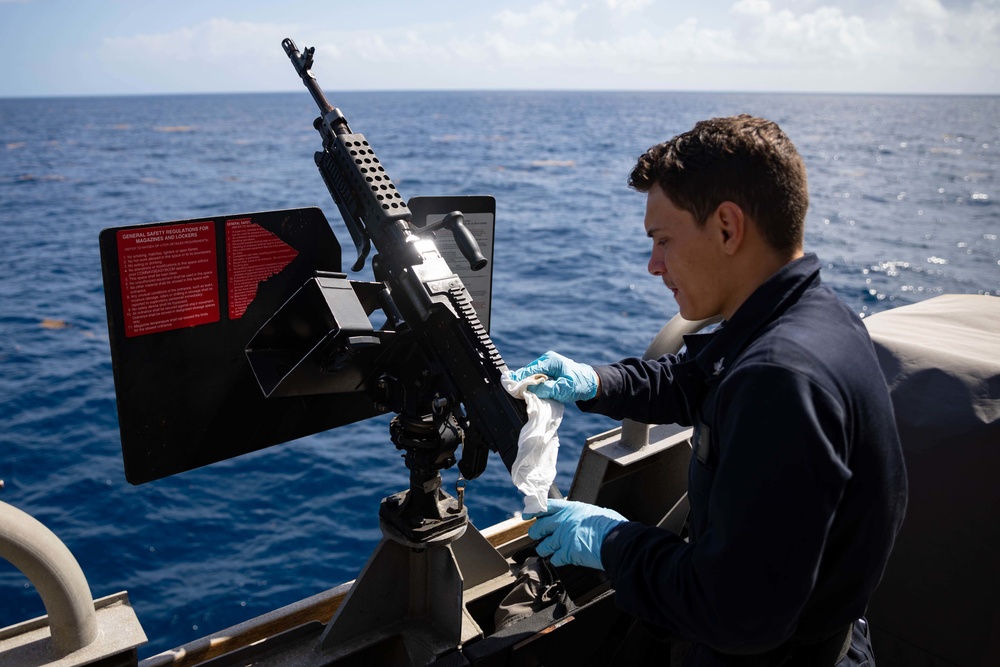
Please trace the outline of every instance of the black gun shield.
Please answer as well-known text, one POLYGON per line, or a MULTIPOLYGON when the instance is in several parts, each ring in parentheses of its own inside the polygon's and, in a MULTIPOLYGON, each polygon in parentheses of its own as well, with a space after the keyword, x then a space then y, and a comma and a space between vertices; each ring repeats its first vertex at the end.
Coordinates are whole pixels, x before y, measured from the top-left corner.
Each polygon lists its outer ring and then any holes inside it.
POLYGON ((99 238, 125 475, 129 482, 137 485, 380 414, 365 395, 352 393, 344 394, 265 398, 246 358, 245 347, 257 331, 317 270, 340 272, 341 247, 318 207, 166 222, 103 230, 99 238))

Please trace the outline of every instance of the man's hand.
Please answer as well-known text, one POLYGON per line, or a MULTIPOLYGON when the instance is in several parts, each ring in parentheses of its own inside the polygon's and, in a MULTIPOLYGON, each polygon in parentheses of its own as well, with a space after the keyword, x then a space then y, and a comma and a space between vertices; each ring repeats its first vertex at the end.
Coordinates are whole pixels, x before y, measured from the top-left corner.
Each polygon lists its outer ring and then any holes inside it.
POLYGON ((537 518, 536 522, 529 528, 528 534, 533 539, 541 541, 535 549, 541 557, 551 556, 550 562, 555 566, 573 564, 600 570, 604 569, 601 560, 601 549, 606 536, 618 525, 627 521, 622 515, 612 510, 580 502, 549 498, 547 511, 524 516, 527 518, 537 518))
POLYGON ((541 398, 554 400, 564 404, 596 398, 598 390, 598 376, 592 367, 576 362, 553 351, 549 351, 524 367, 510 373, 511 378, 518 382, 536 374, 546 375, 551 379, 539 384, 530 386, 527 388, 541 398))

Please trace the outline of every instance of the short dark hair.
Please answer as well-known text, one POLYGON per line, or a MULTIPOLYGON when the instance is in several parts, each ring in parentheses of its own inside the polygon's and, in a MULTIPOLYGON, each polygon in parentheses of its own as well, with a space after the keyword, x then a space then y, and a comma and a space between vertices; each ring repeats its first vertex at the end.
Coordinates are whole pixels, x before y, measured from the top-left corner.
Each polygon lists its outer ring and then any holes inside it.
POLYGON ((691 130, 650 148, 640 157, 629 178, 629 185, 640 192, 648 192, 653 185, 659 185, 675 206, 691 213, 702 226, 723 201, 732 201, 754 220, 766 241, 777 250, 789 254, 802 246, 806 213, 808 206, 808 186, 805 166, 793 143, 774 122, 744 114, 738 116, 701 121, 691 130))

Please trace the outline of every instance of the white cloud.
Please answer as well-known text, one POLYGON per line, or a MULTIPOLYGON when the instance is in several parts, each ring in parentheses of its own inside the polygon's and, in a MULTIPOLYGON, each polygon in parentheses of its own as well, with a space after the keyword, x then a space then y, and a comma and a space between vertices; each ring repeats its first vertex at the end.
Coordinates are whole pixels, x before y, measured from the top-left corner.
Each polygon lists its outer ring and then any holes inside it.
MULTIPOLYGON (((732 5, 728 19, 705 24, 689 10, 671 21, 651 20, 655 8, 644 2, 634 22, 609 24, 601 37, 587 40, 574 35, 574 24, 587 10, 583 4, 575 10, 562 2, 557 6, 563 17, 559 30, 547 30, 542 40, 529 32, 527 37, 520 32, 540 16, 510 14, 482 39, 501 67, 531 62, 536 72, 548 69, 591 67, 607 81, 625 72, 635 75, 621 86, 670 85, 670 75, 687 72, 692 77, 678 81, 678 86, 699 86, 694 73, 701 73, 701 87, 771 88, 797 90, 944 91, 956 92, 995 91, 1000 83, 1000 11, 995 0, 947 7, 938 0, 900 0, 893 6, 870 6, 865 3, 844 3, 816 0, 805 2, 790 0, 739 0, 732 5), (990 76, 994 81, 986 89, 982 87, 990 76)), ((605 0, 609 9, 625 9, 626 0, 605 0)), ((552 11, 556 6, 544 3, 538 11, 552 11)))
POLYGON ((558 0, 554 2, 543 2, 533 7, 526 12, 514 12, 506 8, 493 17, 505 28, 517 31, 539 32, 546 35, 551 35, 572 26, 579 12, 565 8, 566 4, 565 0, 558 0))
POLYGON ((111 37, 104 40, 105 48, 112 51, 135 52, 178 61, 201 60, 252 55, 263 40, 271 40, 278 45, 281 35, 288 30, 289 26, 236 21, 223 18, 213 18, 196 25, 164 33, 141 34, 128 37, 111 37))
POLYGON ((732 6, 731 10, 734 14, 750 16, 760 16, 768 14, 771 10, 771 4, 766 0, 740 0, 732 6))
POLYGON ((839 8, 824 6, 808 13, 796 14, 787 9, 773 11, 768 7, 761 10, 760 6, 768 3, 757 3, 758 11, 740 14, 744 19, 737 28, 733 38, 745 45, 747 56, 757 63, 795 65, 832 61, 842 64, 846 61, 858 62, 878 53, 880 41, 871 35, 869 27, 861 17, 845 15, 839 8))
POLYGON ((924 21, 947 21, 949 17, 947 11, 938 0, 900 0, 897 5, 897 13, 911 20, 924 21))
POLYGON ((165 86, 171 90, 232 91, 269 89, 261 84, 278 72, 279 67, 290 68, 280 45, 281 40, 299 28, 290 25, 268 24, 213 18, 197 24, 162 33, 149 33, 130 36, 105 38, 97 55, 110 76, 122 83, 133 87, 134 92, 146 92, 148 86, 165 86))
POLYGON ((617 12, 623 15, 639 11, 651 5, 654 0, 605 0, 605 3, 612 12, 617 12))
POLYGON ((288 35, 317 47, 318 74, 336 71, 338 88, 629 88, 811 90, 893 92, 1000 92, 1000 9, 996 0, 947 7, 938 0, 900 0, 890 8, 867 6, 847 0, 738 0, 725 12, 696 16, 694 10, 642 0, 611 0, 589 5, 579 0, 548 0, 521 12, 507 9, 493 15, 491 21, 474 27, 443 22, 348 30, 315 25, 299 26, 212 19, 179 30, 106 39, 100 55, 116 78, 139 83, 161 77, 178 85, 200 79, 205 90, 288 90, 296 84, 278 43, 288 35))

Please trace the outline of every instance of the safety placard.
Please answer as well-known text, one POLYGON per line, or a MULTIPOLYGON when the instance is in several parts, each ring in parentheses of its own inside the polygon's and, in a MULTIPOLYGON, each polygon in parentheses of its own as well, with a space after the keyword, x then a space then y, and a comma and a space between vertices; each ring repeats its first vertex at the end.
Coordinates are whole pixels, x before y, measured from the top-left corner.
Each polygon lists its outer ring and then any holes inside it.
POLYGON ((228 299, 230 319, 238 319, 242 317, 250 303, 255 299, 260 283, 281 272, 297 257, 298 252, 272 233, 254 222, 251 218, 229 220, 225 222, 228 299))
POLYGON ((220 318, 219 282, 216 254, 215 225, 213 220, 181 225, 122 229, 117 232, 117 240, 125 336, 133 337, 215 322, 220 318))

